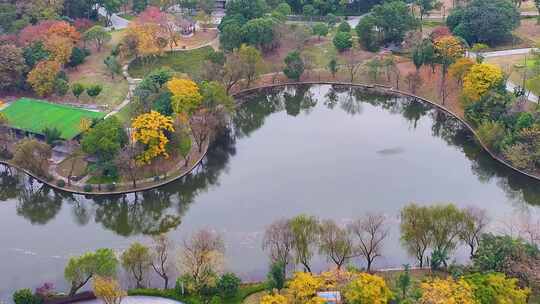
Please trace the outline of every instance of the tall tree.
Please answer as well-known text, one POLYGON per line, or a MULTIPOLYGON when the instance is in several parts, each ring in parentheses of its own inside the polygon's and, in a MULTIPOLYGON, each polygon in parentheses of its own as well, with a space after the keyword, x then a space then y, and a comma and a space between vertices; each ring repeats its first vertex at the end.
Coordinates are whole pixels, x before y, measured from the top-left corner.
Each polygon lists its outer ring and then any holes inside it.
POLYGON ((368 272, 371 272, 372 265, 376 258, 381 256, 383 243, 388 235, 388 230, 384 215, 376 214, 367 214, 367 215, 357 220, 350 225, 350 231, 356 236, 358 243, 355 250, 365 258, 367 266, 366 268, 368 272))
POLYGON ((320 223, 319 248, 320 253, 325 255, 327 259, 333 262, 336 266, 338 270, 351 258, 352 258, 355 250, 350 234, 349 230, 339 227, 333 220, 325 220, 320 223))
POLYGON ((169 252, 171 249, 171 242, 165 234, 161 234, 153 237, 152 258, 152 267, 157 274, 164 280, 164 290, 168 289, 169 277, 170 267, 169 252))
POLYGON ((287 269, 290 266, 292 258, 292 252, 294 244, 294 237, 291 226, 289 221, 285 219, 281 219, 274 222, 266 228, 263 239, 263 250, 269 251, 270 257, 273 264, 278 264, 282 266, 283 275, 285 278, 287 269))
POLYGON ((402 243, 410 255, 413 255, 417 260, 420 267, 422 268, 424 264, 424 260, 426 252, 432 243, 432 236, 430 232, 431 226, 431 219, 429 214, 427 208, 422 207, 415 204, 411 204, 401 209, 401 222, 400 226, 402 243))
POLYGON ((144 288, 143 282, 145 276, 150 269, 152 262, 152 257, 149 248, 137 242, 135 242, 126 250, 122 253, 121 258, 122 265, 126 270, 135 280, 136 284, 136 288, 144 288))
POLYGON ((19 86, 23 80, 23 74, 25 61, 24 60, 22 50, 14 45, 9 44, 0 45, 0 90, 4 90, 8 89, 12 90, 19 86))
POLYGON ((311 260, 314 254, 314 249, 318 238, 319 224, 318 219, 314 217, 305 215, 300 215, 291 219, 290 223, 293 234, 294 242, 293 248, 295 256, 296 263, 303 265, 305 271, 311 272, 311 268, 310 266, 311 260))
POLYGON ((113 251, 110 249, 99 249, 94 252, 85 253, 81 256, 71 258, 65 268, 64 272, 64 276, 71 286, 69 293, 72 296, 91 279, 96 276, 111 277, 115 276, 118 264, 118 261, 115 256, 113 251))

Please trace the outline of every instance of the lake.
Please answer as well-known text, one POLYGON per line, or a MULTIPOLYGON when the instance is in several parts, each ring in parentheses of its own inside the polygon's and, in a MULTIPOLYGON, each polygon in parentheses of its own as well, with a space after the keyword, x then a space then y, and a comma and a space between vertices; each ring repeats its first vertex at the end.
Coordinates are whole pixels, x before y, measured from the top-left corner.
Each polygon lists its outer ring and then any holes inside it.
MULTIPOLYGON (((492 230, 506 229, 515 218, 527 214, 536 218, 540 201, 540 183, 516 173, 491 159, 474 140, 471 134, 455 119, 427 105, 411 99, 380 95, 360 89, 339 86, 317 85, 267 89, 247 96, 232 120, 230 128, 217 137, 202 165, 188 177, 156 190, 122 196, 89 198, 57 192, 6 168, 0 171, 0 300, 8 300, 15 289, 26 287, 34 288, 45 282, 53 282, 59 291, 67 289, 63 277, 63 268, 70 256, 105 247, 120 251, 136 240, 150 244, 150 234, 166 232, 177 245, 189 234, 201 228, 215 229, 224 237, 226 244, 226 268, 237 273, 247 280, 263 280, 268 268, 268 258, 260 247, 265 227, 275 220, 304 213, 345 223, 368 212, 386 214, 391 233, 385 244, 383 257, 375 261, 375 268, 399 267, 405 263, 414 263, 414 259, 408 256, 399 244, 399 210, 412 201, 420 204, 453 203, 461 207, 474 206, 487 210, 492 220, 492 230)), ((330 265, 319 256, 315 261, 315 269, 321 270, 330 265)), ((466 250, 460 250, 454 256, 459 261, 465 261, 466 250)), ((362 266, 362 260, 354 260, 358 266, 362 266)))

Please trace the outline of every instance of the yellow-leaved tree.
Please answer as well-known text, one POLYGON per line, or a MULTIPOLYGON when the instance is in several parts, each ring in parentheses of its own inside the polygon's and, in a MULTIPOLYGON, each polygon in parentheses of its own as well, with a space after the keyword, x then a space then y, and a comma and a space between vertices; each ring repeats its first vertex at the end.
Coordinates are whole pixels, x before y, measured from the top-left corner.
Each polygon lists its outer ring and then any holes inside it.
POLYGON ((167 87, 173 96, 172 97, 172 107, 174 112, 178 114, 184 114, 191 115, 200 107, 203 100, 199 87, 194 81, 187 79, 181 79, 176 77, 167 82, 167 87))
POLYGON ((486 92, 500 84, 504 77, 503 71, 497 66, 492 64, 482 63, 480 64, 476 64, 471 67, 469 72, 463 77, 463 100, 465 104, 469 104, 478 101, 486 92))
POLYGON ((453 36, 444 36, 434 41, 434 46, 437 62, 441 64, 441 75, 440 94, 442 99, 442 103, 444 104, 447 96, 447 87, 446 82, 448 71, 449 66, 456 62, 459 58, 463 57, 465 53, 465 49, 461 40, 453 36))
POLYGON ((356 279, 349 283, 345 289, 344 296, 348 303, 355 304, 386 304, 393 298, 393 294, 387 286, 385 281, 381 277, 365 273, 360 273, 356 279))
POLYGON ((419 300, 418 304, 476 304, 471 286, 464 279, 455 280, 451 278, 445 279, 439 279, 437 278, 427 282, 421 283, 422 296, 419 300))
POLYGON ((465 57, 459 59, 449 67, 449 73, 457 82, 460 86, 463 84, 463 79, 464 77, 470 70, 475 63, 472 59, 465 57))
POLYGON ((84 117, 80 119, 79 124, 79 130, 84 133, 90 129, 92 125, 92 121, 88 118, 86 117, 84 117))
POLYGON ((262 297, 260 301, 260 304, 288 304, 289 302, 287 298, 283 295, 277 294, 270 294, 262 297))
POLYGON ((93 290, 96 297, 100 299, 106 304, 120 304, 122 300, 128 294, 123 290, 122 290, 118 282, 111 278, 107 278, 99 276, 96 276, 93 281, 93 290))
POLYGON ((132 139, 137 142, 141 143, 146 146, 142 154, 139 155, 137 159, 140 164, 147 164, 157 157, 161 155, 168 159, 169 156, 166 149, 166 147, 169 140, 165 132, 174 132, 173 122, 172 118, 163 115, 155 111, 150 111, 152 112, 141 114, 132 121, 133 134, 132 132, 132 139))
POLYGON ((291 299, 291 303, 298 304, 321 304, 326 302, 321 298, 317 297, 317 293, 323 286, 323 281, 322 279, 312 275, 311 273, 301 272, 296 272, 293 277, 293 279, 289 282, 288 287, 289 294, 291 299))

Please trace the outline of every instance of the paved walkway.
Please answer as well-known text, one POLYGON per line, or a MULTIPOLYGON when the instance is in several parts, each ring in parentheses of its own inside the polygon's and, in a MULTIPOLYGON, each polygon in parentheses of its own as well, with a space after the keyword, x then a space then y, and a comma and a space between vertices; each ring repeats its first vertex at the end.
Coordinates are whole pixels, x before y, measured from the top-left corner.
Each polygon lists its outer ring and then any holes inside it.
MULTIPOLYGON (((509 56, 516 55, 524 55, 529 53, 534 50, 538 51, 540 49, 534 48, 522 48, 518 49, 504 50, 500 51, 486 52, 482 53, 483 58, 489 58, 509 56)), ((530 92, 527 92, 528 100, 533 102, 540 103, 540 97, 530 92)), ((507 91, 513 92, 517 85, 507 80, 506 87, 507 91)), ((467 56, 471 58, 476 58, 477 54, 473 52, 468 52, 467 56)))
MULTIPOLYGON (((117 15, 118 14, 112 14, 111 19, 111 23, 112 25, 108 28, 113 28, 117 30, 119 29, 123 29, 127 28, 130 22, 130 21, 117 15)), ((98 7, 98 12, 100 15, 105 17, 107 14, 106 8, 101 7, 99 9, 98 7)))
MULTIPOLYGON (((180 302, 169 299, 157 297, 141 296, 128 296, 122 300, 121 304, 183 304, 180 302)), ((95 299, 97 300, 93 300, 77 302, 79 304, 104 304, 103 300, 95 299)))

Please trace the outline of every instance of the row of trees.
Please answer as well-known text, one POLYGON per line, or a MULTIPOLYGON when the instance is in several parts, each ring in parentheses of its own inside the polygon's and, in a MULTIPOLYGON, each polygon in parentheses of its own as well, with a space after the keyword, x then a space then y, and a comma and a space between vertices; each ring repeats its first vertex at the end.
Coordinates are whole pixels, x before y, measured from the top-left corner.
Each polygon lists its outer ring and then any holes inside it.
POLYGON ((279 263, 286 269, 299 264, 307 271, 311 272, 311 261, 317 251, 325 256, 339 269, 354 257, 363 257, 367 265, 367 270, 371 272, 371 267, 375 259, 381 256, 383 241, 389 234, 384 215, 367 215, 354 221, 345 227, 340 226, 331 220, 320 220, 311 216, 301 215, 289 220, 284 219, 276 221, 266 229, 263 242, 263 249, 269 252, 272 263, 279 263))
MULTIPOLYGON (((368 214, 344 226, 340 226, 331 220, 320 220, 311 216, 301 215, 288 220, 284 219, 272 223, 266 230, 263 242, 263 249, 269 252, 272 263, 279 263, 286 269, 300 264, 306 271, 311 272, 311 261, 317 251, 324 256, 340 270, 346 264, 353 258, 362 257, 366 264, 366 270, 370 273, 374 261, 382 255, 383 243, 389 234, 388 223, 383 215, 377 214, 368 214)), ((471 208, 461 210, 452 205, 443 205, 424 207, 413 204, 404 208, 401 213, 401 238, 407 251, 418 260, 420 267, 424 266, 427 251, 431 250, 431 267, 436 268, 443 266, 448 266, 447 262, 450 256, 460 243, 466 244, 470 249, 471 258, 475 256, 480 236, 484 231, 488 222, 485 211, 471 208)))

